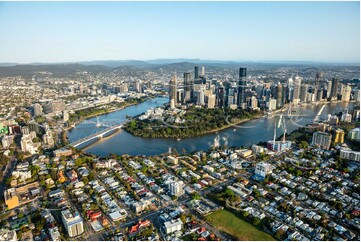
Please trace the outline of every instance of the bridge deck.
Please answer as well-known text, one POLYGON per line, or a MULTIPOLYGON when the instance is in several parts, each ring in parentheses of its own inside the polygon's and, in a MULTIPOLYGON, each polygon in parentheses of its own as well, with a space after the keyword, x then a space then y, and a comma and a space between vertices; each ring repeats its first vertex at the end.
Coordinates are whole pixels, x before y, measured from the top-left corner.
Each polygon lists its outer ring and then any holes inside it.
POLYGON ((116 129, 120 129, 126 122, 123 122, 123 123, 115 125, 99 131, 88 136, 82 138, 69 144, 69 146, 77 147, 78 146, 93 139, 98 137, 102 137, 105 134, 116 129))

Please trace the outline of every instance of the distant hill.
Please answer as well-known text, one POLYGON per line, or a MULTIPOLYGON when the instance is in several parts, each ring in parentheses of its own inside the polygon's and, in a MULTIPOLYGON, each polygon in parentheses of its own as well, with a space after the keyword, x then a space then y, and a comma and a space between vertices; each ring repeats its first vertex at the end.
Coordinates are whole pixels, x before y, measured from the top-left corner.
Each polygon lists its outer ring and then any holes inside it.
POLYGON ((127 65, 123 65, 112 69, 112 72, 123 75, 133 75, 140 72, 145 72, 146 70, 142 68, 135 66, 127 65))
POLYGON ((0 67, 5 67, 18 65, 18 63, 12 63, 8 62, 10 63, 4 62, 6 63, 0 63, 0 67))
POLYGON ((86 65, 101 65, 114 68, 116 67, 123 66, 130 66, 145 67, 150 65, 150 63, 144 61, 134 60, 103 60, 101 61, 86 61, 78 62, 79 64, 86 65))
POLYGON ((155 60, 142 61, 136 60, 115 60, 93 61, 87 61, 76 63, 64 63, 48 64, 38 63, 26 64, 0 63, 0 77, 11 76, 16 76, 31 77, 38 73, 43 74, 50 73, 54 77, 72 76, 79 72, 86 72, 94 74, 115 72, 115 73, 123 75, 132 75, 141 74, 148 71, 168 73, 176 72, 179 73, 193 71, 195 65, 206 67, 206 71, 215 71, 227 69, 236 70, 240 67, 247 67, 251 72, 256 70, 260 73, 267 74, 271 69, 283 67, 296 67, 304 71, 316 69, 320 69, 324 71, 334 71, 335 66, 356 68, 360 65, 354 64, 331 64, 311 62, 293 62, 291 61, 283 63, 277 62, 244 62, 222 61, 218 61, 194 59, 157 59, 155 60))
POLYGON ((4 77, 5 76, 18 76, 31 77, 35 74, 40 72, 44 72, 52 73, 52 76, 60 77, 75 74, 78 72, 85 72, 94 73, 107 72, 111 70, 111 68, 105 66, 95 65, 89 66, 77 64, 51 64, 47 65, 20 65, 4 67, 0 67, 0 76, 4 77))

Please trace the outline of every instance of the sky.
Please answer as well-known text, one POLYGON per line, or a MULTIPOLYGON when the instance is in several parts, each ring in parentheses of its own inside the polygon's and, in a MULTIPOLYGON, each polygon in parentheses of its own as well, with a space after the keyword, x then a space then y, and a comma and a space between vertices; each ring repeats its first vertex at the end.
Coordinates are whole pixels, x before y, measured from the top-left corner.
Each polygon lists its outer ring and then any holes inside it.
POLYGON ((163 58, 195 58, 211 60, 256 61, 275 61, 279 60, 359 63, 360 57, 360 2, 0 2, 0 62, 30 63, 35 62, 71 62, 97 60, 145 60, 163 58))

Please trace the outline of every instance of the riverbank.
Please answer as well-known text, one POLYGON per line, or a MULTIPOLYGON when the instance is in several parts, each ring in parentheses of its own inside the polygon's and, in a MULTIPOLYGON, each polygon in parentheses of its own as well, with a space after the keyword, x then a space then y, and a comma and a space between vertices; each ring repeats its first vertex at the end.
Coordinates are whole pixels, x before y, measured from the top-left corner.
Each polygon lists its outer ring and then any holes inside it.
MULTIPOLYGON (((82 122, 88 119, 101 115, 103 115, 115 112, 120 111, 124 109, 141 103, 145 101, 144 100, 140 102, 136 101, 131 103, 127 103, 123 106, 116 108, 108 110, 100 110, 99 112, 90 114, 90 115, 85 116, 81 116, 76 122, 70 124, 69 127, 66 128, 66 131, 68 131, 72 130, 76 126, 82 122)), ((110 104, 103 104, 105 105, 95 107, 91 107, 88 109, 96 108, 100 108, 103 106, 108 105, 110 104)), ((79 110, 79 111, 83 111, 84 110, 79 110)), ((85 110, 87 109, 83 109, 85 110)))
MULTIPOLYGON (((215 133, 219 131, 221 131, 232 127, 238 128, 235 126, 241 125, 239 124, 245 123, 250 121, 259 120, 263 118, 263 115, 260 114, 255 117, 248 119, 244 119, 237 122, 231 123, 223 127, 215 129, 208 131, 205 132, 199 135, 198 136, 200 136, 208 134, 215 133)), ((198 137, 197 136, 193 136, 196 137, 198 137)))

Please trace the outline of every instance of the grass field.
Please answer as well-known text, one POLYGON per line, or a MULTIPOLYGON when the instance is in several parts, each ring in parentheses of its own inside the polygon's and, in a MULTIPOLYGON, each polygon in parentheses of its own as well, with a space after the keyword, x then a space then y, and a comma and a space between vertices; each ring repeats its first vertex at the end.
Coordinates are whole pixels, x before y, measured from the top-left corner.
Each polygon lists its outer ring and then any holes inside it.
POLYGON ((244 240, 253 241, 267 241, 276 240, 272 236, 262 231, 255 227, 251 224, 244 221, 232 213, 226 210, 221 210, 215 212, 211 214, 206 217, 207 221, 209 222, 216 228, 220 231, 224 232, 232 236, 235 240, 239 240, 246 241, 244 240))

